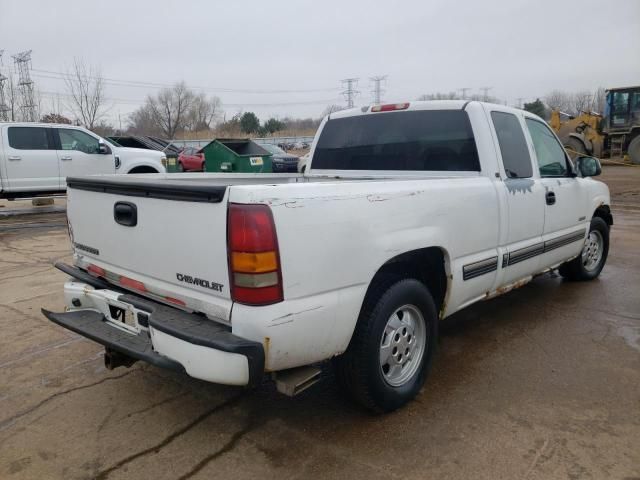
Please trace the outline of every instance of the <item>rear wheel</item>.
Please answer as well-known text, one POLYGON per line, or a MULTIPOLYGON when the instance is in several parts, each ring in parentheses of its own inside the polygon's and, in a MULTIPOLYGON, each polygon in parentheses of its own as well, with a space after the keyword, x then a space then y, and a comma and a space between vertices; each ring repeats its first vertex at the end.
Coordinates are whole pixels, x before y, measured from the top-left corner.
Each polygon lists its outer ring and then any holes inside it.
POLYGON ((606 222, 600 217, 594 217, 591 222, 589 233, 585 241, 581 254, 574 259, 562 265, 559 270, 560 274, 564 277, 570 280, 581 281, 591 280, 597 277, 600 273, 607 259, 609 246, 609 228, 606 222))
POLYGON ((386 278, 375 282, 367 296, 351 341, 346 353, 336 359, 337 375, 342 386, 358 403, 375 412, 389 412, 402 406, 415 397, 423 385, 436 348, 438 319, 435 304, 426 286, 415 279, 386 278))
POLYGON ((630 143, 627 150, 630 159, 633 164, 640 165, 640 135, 637 135, 630 143))

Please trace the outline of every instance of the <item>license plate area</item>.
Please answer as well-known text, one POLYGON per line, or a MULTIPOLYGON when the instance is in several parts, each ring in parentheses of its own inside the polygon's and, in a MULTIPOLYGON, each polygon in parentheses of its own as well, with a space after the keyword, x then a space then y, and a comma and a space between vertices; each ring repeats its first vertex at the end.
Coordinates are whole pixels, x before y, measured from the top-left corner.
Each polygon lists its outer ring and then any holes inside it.
POLYGON ((136 313, 129 309, 109 304, 110 320, 114 323, 119 324, 117 325, 124 328, 138 334, 139 329, 136 318, 136 313))

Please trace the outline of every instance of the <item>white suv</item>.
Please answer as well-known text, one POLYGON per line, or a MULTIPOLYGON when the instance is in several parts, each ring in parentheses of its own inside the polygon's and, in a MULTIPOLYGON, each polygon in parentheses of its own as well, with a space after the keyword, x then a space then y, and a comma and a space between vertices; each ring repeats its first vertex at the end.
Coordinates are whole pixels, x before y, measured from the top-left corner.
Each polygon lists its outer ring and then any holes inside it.
POLYGON ((121 147, 83 128, 69 125, 12 122, 0 124, 0 198, 12 198, 65 192, 66 188, 66 178, 98 174, 129 173, 165 173, 166 156, 163 152, 143 149, 121 147))

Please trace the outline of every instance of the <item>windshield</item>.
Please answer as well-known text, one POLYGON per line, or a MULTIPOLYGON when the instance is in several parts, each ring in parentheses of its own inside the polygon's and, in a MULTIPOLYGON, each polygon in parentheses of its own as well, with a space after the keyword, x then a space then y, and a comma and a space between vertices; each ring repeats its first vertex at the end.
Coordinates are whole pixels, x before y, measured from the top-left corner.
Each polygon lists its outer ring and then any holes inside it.
POLYGON ((323 129, 314 153, 313 162, 313 169, 350 170, 458 171, 480 171, 480 166, 475 141, 467 113, 461 110, 425 110, 417 111, 378 113, 328 120, 323 129))
POLYGON ((117 148, 121 146, 116 143, 116 142, 110 139, 105 137, 106 138, 102 138, 103 141, 113 147, 115 147, 117 148))
POLYGON ((275 145, 271 144, 262 144, 261 146, 273 154, 286 154, 286 152, 279 147, 275 145))

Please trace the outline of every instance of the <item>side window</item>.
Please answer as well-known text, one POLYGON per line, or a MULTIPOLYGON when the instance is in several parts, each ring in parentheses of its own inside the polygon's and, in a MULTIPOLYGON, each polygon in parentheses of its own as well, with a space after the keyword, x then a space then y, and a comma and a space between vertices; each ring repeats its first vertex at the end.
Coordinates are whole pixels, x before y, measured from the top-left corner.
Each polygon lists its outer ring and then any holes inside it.
POLYGON ((533 119, 527 118, 526 123, 531 136, 536 154, 539 169, 541 177, 552 176, 566 176, 568 172, 567 160, 565 152, 563 148, 549 128, 541 122, 533 119))
POLYGON ((624 125, 628 122, 629 99, 629 92, 614 92, 613 97, 613 101, 611 115, 611 120, 612 126, 620 125, 624 125))
POLYGON ((10 147, 15 149, 26 150, 46 150, 50 149, 47 132, 47 128, 37 127, 8 127, 8 138, 10 147))
POLYGON ((510 178, 528 178, 533 175, 533 171, 531 159, 523 131, 520 123, 517 117, 513 114, 496 111, 492 111, 491 116, 496 132, 503 162, 506 174, 510 178))
POLYGON ((99 140, 84 132, 77 130, 60 128, 58 131, 62 150, 74 150, 83 152, 89 154, 99 153, 99 140))

